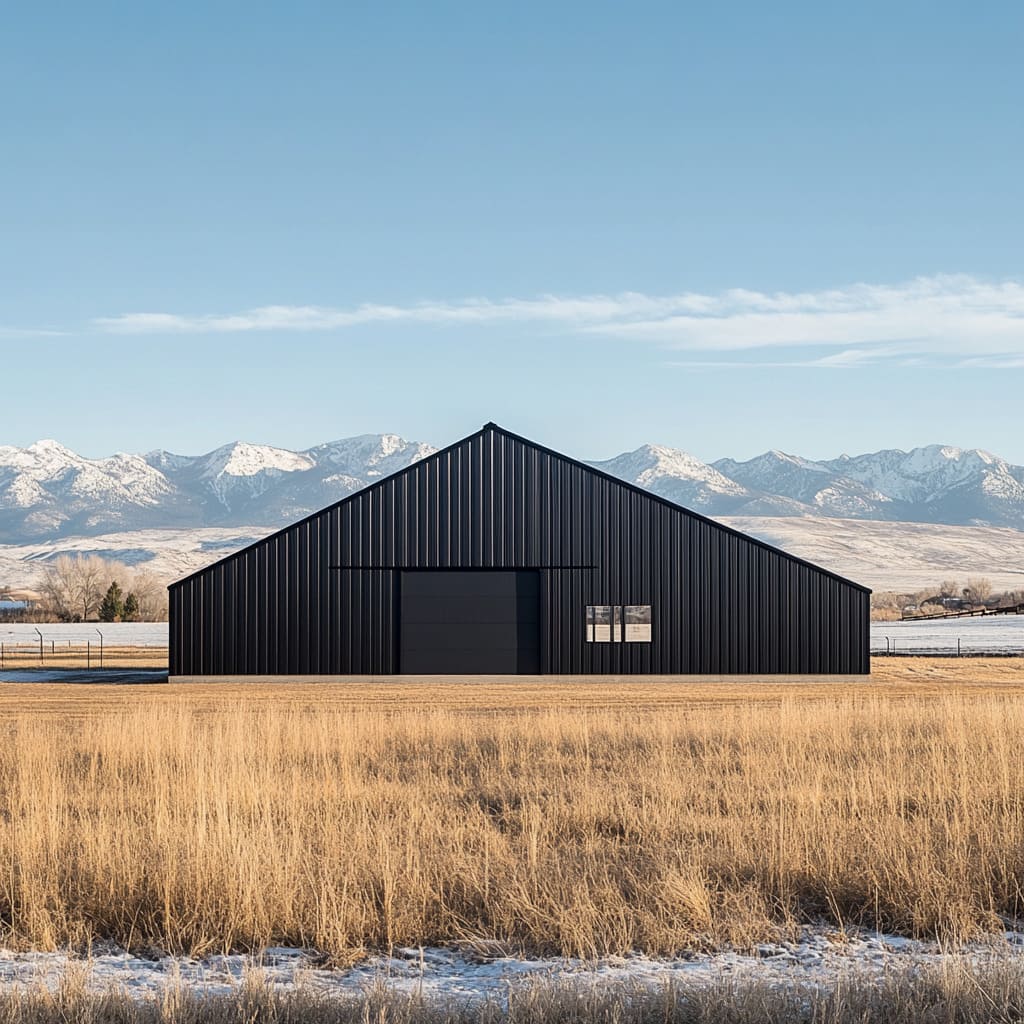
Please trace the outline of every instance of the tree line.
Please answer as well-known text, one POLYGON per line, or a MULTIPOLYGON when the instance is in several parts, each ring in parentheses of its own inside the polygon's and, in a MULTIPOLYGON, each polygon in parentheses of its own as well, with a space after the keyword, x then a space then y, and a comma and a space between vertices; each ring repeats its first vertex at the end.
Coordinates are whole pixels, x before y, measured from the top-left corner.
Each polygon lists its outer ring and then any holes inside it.
POLYGON ((967 610, 1024 604, 1024 590, 1008 590, 997 594, 990 579, 982 577, 968 578, 965 586, 956 580, 948 579, 934 586, 914 592, 883 591, 873 593, 871 599, 871 613, 873 619, 886 621, 900 618, 905 611, 920 614, 938 613, 950 610, 967 610))
POLYGON ((61 555, 46 565, 43 578, 38 587, 38 598, 20 617, 25 621, 50 622, 71 622, 166 621, 168 612, 166 584, 160 577, 145 568, 128 566, 123 563, 91 555, 61 555))

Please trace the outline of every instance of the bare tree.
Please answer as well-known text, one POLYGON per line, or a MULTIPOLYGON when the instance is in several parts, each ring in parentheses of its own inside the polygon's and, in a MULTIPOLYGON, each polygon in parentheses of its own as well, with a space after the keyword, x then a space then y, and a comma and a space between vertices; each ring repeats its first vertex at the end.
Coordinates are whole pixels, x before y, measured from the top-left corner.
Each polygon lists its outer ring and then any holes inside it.
POLYGON ((42 603, 48 615, 62 621, 74 621, 75 613, 73 608, 76 585, 76 559, 66 555, 61 555, 47 565, 46 572, 41 585, 42 603))
POLYGON ((958 581, 954 580, 946 580, 940 583, 938 594, 942 597, 946 598, 961 597, 961 590, 958 581))
POLYGON ((61 555, 48 565, 41 590, 44 603, 49 614, 63 621, 87 621, 95 619, 104 594, 112 578, 124 571, 124 567, 95 555, 74 556, 61 555))
POLYGON ((162 622, 167 620, 168 612, 168 597, 166 585, 162 579, 149 570, 137 568, 130 571, 126 577, 125 590, 133 593, 138 603, 138 620, 148 622, 162 622))
POLYGON ((991 596, 993 588, 991 581, 986 578, 969 578, 963 594, 973 605, 984 605, 991 596))
POLYGON ((96 616, 104 594, 110 582, 111 575, 117 572, 113 564, 94 554, 79 559, 78 570, 78 587, 76 593, 77 605, 81 612, 82 621, 87 621, 96 616))
POLYGON ((78 621, 97 621, 103 596, 115 579, 126 593, 132 592, 138 604, 138 621, 166 622, 168 613, 168 602, 165 582, 150 570, 142 568, 130 568, 121 563, 104 559, 97 555, 61 555, 48 564, 41 589, 41 620, 78 621))

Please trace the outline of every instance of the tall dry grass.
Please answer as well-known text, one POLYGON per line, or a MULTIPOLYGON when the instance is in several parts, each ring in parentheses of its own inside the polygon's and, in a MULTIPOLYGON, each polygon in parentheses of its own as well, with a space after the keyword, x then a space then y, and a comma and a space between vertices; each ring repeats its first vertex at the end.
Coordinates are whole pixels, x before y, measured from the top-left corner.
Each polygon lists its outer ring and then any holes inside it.
POLYGON ((206 690, 164 690, 152 700, 135 690, 118 711, 106 690, 101 714, 71 716, 25 712, 0 721, 0 942, 45 948, 109 938, 125 945, 197 952, 285 943, 318 947, 342 959, 369 947, 497 940, 531 952, 593 955, 639 949, 658 954, 728 940, 746 944, 814 917, 919 935, 968 936, 1021 911, 1024 870, 1024 705, 1015 697, 978 694, 891 700, 883 692, 848 698, 605 709, 559 706, 499 713, 447 709, 387 710, 317 701, 314 688, 217 703, 206 690))

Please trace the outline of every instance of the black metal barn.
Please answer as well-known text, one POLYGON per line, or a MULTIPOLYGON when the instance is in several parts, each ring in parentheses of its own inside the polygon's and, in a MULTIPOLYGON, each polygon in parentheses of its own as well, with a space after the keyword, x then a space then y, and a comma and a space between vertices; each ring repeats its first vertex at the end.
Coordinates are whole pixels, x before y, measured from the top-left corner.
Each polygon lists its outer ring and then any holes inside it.
POLYGON ((472 435, 170 586, 170 668, 171 676, 507 673, 616 674, 863 674, 869 672, 869 589, 489 423, 472 435))

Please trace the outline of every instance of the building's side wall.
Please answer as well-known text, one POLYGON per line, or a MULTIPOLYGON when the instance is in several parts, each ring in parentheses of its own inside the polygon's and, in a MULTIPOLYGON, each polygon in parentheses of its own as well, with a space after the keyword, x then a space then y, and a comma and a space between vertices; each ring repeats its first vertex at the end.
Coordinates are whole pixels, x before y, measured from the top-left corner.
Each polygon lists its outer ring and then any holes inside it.
POLYGON ((542 672, 691 674, 778 673, 848 674, 869 672, 867 592, 497 430, 486 430, 171 588, 171 674, 188 676, 226 674, 388 674, 398 672, 398 567, 551 567, 541 573, 542 672), (587 644, 583 613, 587 604, 651 604, 654 611, 652 644, 587 644))

